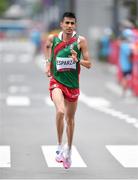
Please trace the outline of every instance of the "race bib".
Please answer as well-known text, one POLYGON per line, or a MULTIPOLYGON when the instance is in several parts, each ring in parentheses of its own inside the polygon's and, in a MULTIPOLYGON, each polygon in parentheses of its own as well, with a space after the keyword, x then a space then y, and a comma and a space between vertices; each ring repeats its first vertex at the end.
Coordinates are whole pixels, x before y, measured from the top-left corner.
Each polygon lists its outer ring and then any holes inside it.
POLYGON ((56 66, 58 71, 62 71, 74 69, 75 71, 76 67, 76 63, 72 58, 68 57, 65 58, 61 57, 57 57, 56 60, 56 66))

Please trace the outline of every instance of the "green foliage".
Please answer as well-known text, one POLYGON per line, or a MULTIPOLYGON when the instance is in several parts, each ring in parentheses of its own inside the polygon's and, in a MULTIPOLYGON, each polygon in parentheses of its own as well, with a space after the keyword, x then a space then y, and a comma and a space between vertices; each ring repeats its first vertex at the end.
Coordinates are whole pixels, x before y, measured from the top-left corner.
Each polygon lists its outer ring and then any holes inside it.
POLYGON ((138 1, 136 0, 122 0, 124 7, 125 5, 128 9, 129 8, 130 15, 130 19, 136 26, 137 22, 137 18, 138 18, 137 16, 138 12, 137 5, 138 1))
POLYGON ((35 3, 32 5, 33 14, 31 15, 35 15, 41 13, 43 9, 42 1, 39 1, 35 3))
POLYGON ((9 6, 9 0, 0 0, 0 16, 2 16, 5 11, 9 6))
POLYGON ((137 12, 136 5, 136 1, 134 1, 131 3, 130 10, 131 15, 136 16, 136 12, 137 14, 136 10, 137 12))

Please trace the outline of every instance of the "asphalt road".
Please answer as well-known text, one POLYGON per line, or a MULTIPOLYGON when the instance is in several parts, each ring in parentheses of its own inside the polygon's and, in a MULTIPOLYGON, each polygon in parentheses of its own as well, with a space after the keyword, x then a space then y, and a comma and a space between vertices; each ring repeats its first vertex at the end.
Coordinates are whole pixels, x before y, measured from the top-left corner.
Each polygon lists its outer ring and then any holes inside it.
MULTIPOLYGON (((93 68, 89 70, 82 68, 80 79, 81 94, 79 100, 75 123, 75 131, 73 144, 85 166, 79 167, 79 162, 77 155, 73 160, 77 165, 65 171, 63 167, 54 167, 54 165, 49 166, 42 147, 54 147, 56 143, 55 112, 52 102, 50 101, 48 89, 48 80, 43 71, 43 55, 34 55, 34 50, 32 45, 28 42, 22 42, 16 41, 8 42, 0 42, 0 179, 74 179, 138 179, 138 98, 131 97, 121 98, 121 89, 116 81, 115 74, 115 69, 111 65, 102 64, 93 59, 93 68)), ((64 134, 64 143, 66 143, 65 132, 64 134)))

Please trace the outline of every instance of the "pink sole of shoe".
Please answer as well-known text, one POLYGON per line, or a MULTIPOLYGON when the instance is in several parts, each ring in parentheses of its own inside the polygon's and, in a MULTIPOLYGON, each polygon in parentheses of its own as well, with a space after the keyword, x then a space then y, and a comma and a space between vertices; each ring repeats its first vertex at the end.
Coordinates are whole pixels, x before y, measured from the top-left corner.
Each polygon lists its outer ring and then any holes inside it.
POLYGON ((71 164, 68 164, 67 166, 67 164, 63 162, 63 166, 65 169, 69 169, 71 166, 71 164))
POLYGON ((62 160, 60 160, 60 161, 56 159, 55 158, 56 162, 61 163, 64 161, 62 160))

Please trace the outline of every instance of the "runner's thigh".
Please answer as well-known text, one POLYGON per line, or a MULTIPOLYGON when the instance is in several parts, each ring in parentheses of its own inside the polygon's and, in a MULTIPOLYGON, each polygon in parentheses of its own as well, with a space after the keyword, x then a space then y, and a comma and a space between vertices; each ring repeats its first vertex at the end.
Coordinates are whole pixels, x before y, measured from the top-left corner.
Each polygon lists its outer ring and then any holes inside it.
POLYGON ((52 91, 52 98, 57 110, 65 111, 64 110, 64 97, 62 92, 60 88, 54 88, 52 91))

